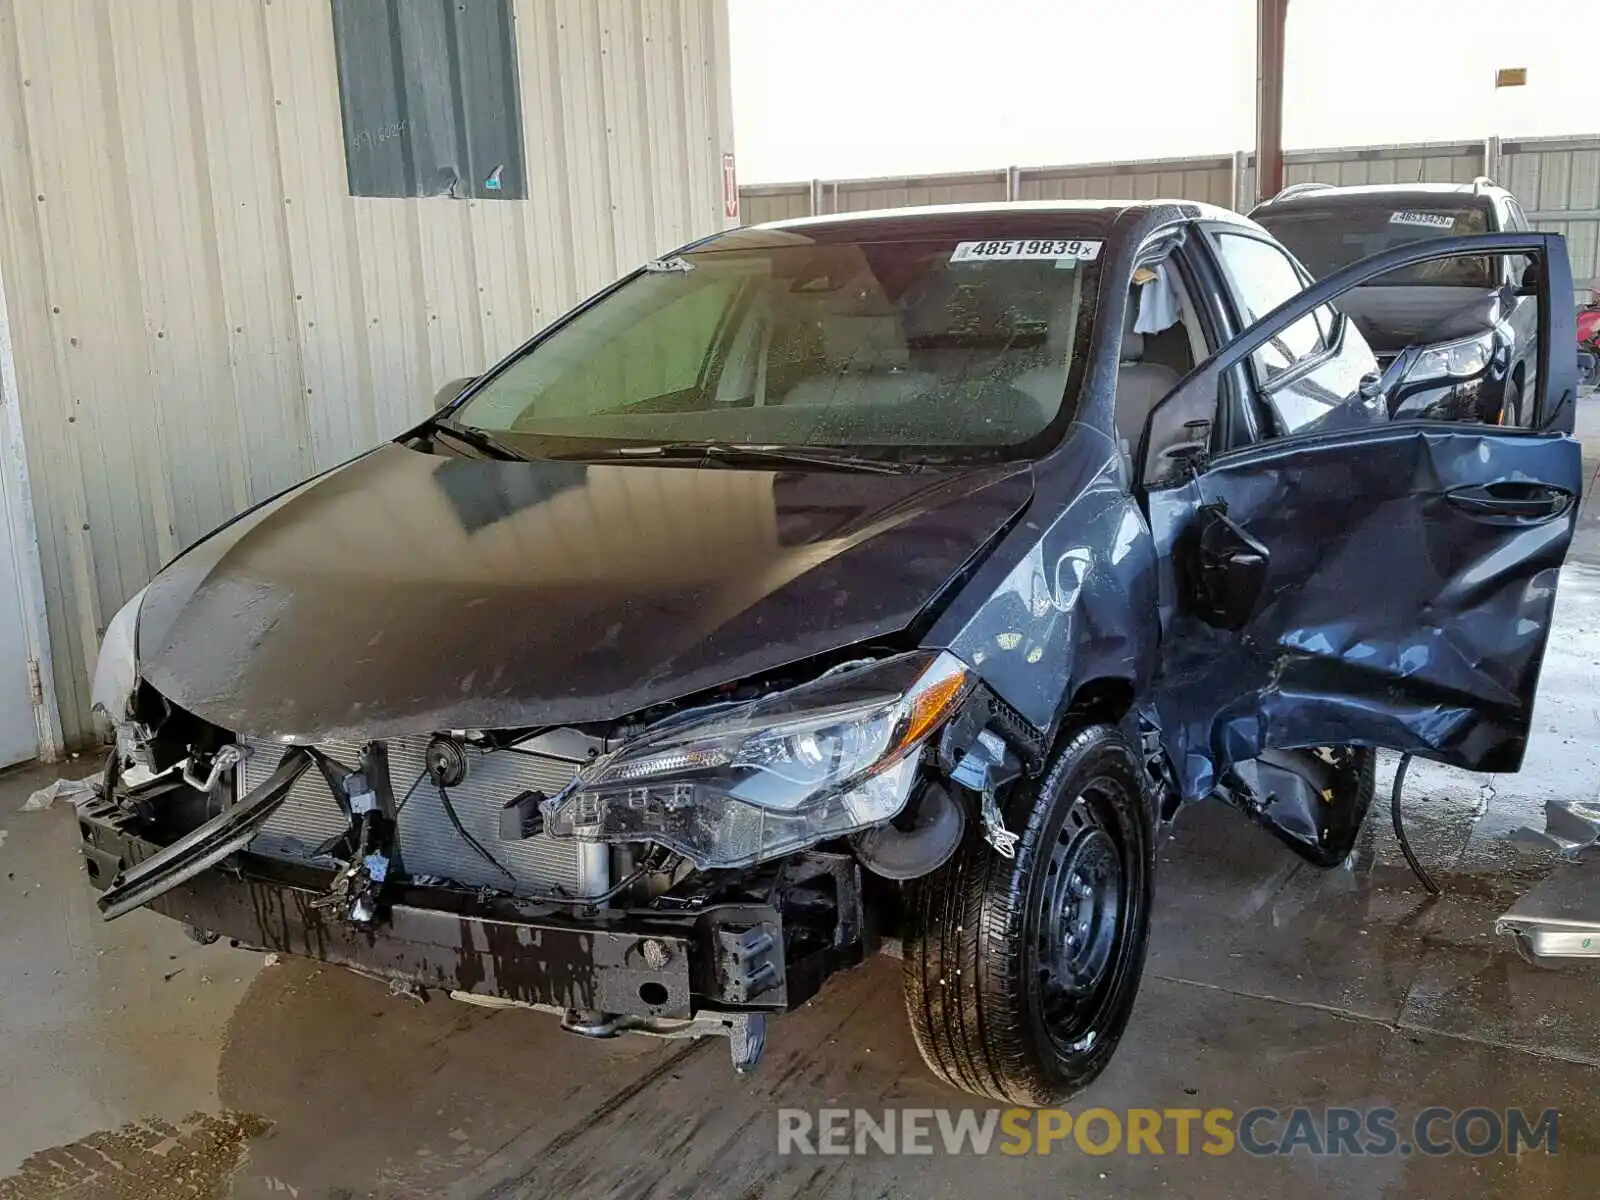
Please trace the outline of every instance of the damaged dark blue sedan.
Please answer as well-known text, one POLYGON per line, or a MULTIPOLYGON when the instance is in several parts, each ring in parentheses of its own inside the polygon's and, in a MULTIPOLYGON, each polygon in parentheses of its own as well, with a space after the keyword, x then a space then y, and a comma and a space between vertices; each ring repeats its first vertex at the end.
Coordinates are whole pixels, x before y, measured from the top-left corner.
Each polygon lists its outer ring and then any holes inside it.
POLYGON ((723 232, 646 265, 548 328, 405 435, 248 511, 172 561, 107 629, 93 694, 118 733, 100 794, 80 811, 86 865, 108 919, 146 904, 209 938, 317 958, 466 1000, 549 1009, 577 1034, 727 1035, 740 1069, 759 1060, 767 1016, 797 1007, 836 973, 885 948, 903 956, 907 1013, 927 1064, 952 1085, 1013 1103, 1057 1103, 1096 1077, 1124 1034, 1144 964, 1158 828, 1182 803, 1220 795, 1322 866, 1346 859, 1373 796, 1376 746, 1493 772, 1518 768, 1580 487, 1571 273, 1561 238, 1523 231, 1400 246, 1314 283, 1270 234, 1238 215, 1192 203, 925 209, 817 219, 723 232), (1422 346, 1379 365, 1337 300, 1365 280, 1455 255, 1524 256, 1540 318, 1538 381, 1521 429, 1412 419, 1390 401, 1422 346))

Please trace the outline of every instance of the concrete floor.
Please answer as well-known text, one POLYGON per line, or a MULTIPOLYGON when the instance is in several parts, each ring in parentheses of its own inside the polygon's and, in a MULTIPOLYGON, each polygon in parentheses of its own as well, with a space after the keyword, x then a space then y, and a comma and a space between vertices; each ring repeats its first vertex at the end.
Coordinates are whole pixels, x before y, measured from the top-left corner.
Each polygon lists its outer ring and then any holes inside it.
MULTIPOLYGON (((881 959, 837 980, 807 1008, 773 1024, 766 1063, 748 1078, 729 1072, 723 1043, 583 1042, 538 1015, 392 997, 382 985, 338 971, 188 942, 172 924, 143 912, 104 926, 80 877, 71 811, 16 812, 26 793, 58 772, 32 769, 0 777, 0 1097, 0 1197, 414 1197, 929 1195, 1314 1197, 1591 1196, 1600 1162, 1600 1127, 1589 1100, 1600 1086, 1600 1026, 1592 1000, 1597 974, 1534 970, 1492 934, 1492 919, 1552 865, 1549 857, 1508 838, 1518 824, 1540 825, 1545 797, 1595 798, 1600 774, 1600 510, 1590 493, 1561 592, 1528 767, 1518 776, 1476 776, 1418 764, 1408 791, 1415 844, 1446 890, 1430 903, 1399 858, 1385 814, 1374 813, 1353 863, 1330 873, 1305 866, 1230 810, 1206 805, 1183 814, 1163 846, 1151 963, 1130 1029, 1110 1069, 1074 1108, 1388 1105, 1408 1114, 1433 1106, 1561 1109, 1559 1155, 1352 1158, 1156 1156, 778 1158, 775 1108, 977 1105, 931 1081, 914 1050, 901 1007, 898 963, 881 959)), ((1600 460, 1600 406, 1589 401, 1579 427, 1600 460)))

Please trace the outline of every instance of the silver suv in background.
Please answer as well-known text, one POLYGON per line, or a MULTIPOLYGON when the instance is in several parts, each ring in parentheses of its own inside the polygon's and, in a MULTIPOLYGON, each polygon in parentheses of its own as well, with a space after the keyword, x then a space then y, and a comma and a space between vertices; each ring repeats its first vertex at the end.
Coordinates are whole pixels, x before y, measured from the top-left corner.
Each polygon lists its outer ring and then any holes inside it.
MULTIPOLYGON (((1486 257, 1445 259, 1391 273, 1342 296, 1339 307, 1355 321, 1385 369, 1401 351, 1416 344, 1426 346, 1399 388, 1389 393, 1394 414, 1525 426, 1533 416, 1524 398, 1535 394, 1537 320, 1527 259, 1486 257)), ((1531 229, 1515 196, 1483 176, 1471 184, 1428 183, 1339 187, 1318 183, 1293 184, 1249 214, 1292 252, 1313 276, 1320 278, 1382 250, 1430 238, 1531 229)))

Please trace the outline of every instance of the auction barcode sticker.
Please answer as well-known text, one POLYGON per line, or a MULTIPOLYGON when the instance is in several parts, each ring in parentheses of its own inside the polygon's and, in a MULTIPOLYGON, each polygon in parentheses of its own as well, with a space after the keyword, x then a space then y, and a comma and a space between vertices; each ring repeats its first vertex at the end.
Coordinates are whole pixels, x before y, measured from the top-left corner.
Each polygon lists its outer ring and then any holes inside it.
POLYGON ((1082 240, 1014 239, 1009 240, 971 241, 958 243, 950 259, 951 263, 983 261, 1022 260, 1095 261, 1104 243, 1098 240, 1082 240))
POLYGON ((1453 227, 1455 223, 1454 216, 1447 214, 1406 211, 1392 213, 1389 223, 1447 229, 1453 227))

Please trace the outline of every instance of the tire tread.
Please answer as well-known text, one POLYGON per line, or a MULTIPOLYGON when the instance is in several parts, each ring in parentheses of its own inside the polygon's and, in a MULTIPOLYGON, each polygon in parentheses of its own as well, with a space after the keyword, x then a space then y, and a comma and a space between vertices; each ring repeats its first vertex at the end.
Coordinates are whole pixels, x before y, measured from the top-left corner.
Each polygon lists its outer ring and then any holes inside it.
MULTIPOLYGON (((1026 927, 1024 865, 1048 850, 1041 846, 1053 807, 1035 798, 1055 795, 1065 777, 1099 755, 1120 756, 1141 826, 1147 877, 1153 862, 1153 842, 1136 762, 1122 739, 1110 727, 1095 725, 1065 734, 1042 781, 1013 788, 1004 804, 1008 827, 1021 833, 1015 860, 999 857, 984 840, 979 822, 970 822, 966 840, 951 861, 931 875, 909 884, 903 975, 906 1006, 914 1040, 929 1068, 944 1081, 964 1091, 1013 1103, 1040 1105, 1055 1103, 1089 1082, 1105 1064, 1120 1035, 1120 1027, 1090 1052, 1091 1063, 1065 1086, 1041 1067, 1027 1013, 1029 981, 1022 976, 1027 959, 1023 938, 1026 927)), ((1145 929, 1139 928, 1134 977, 1142 967, 1145 929)))

